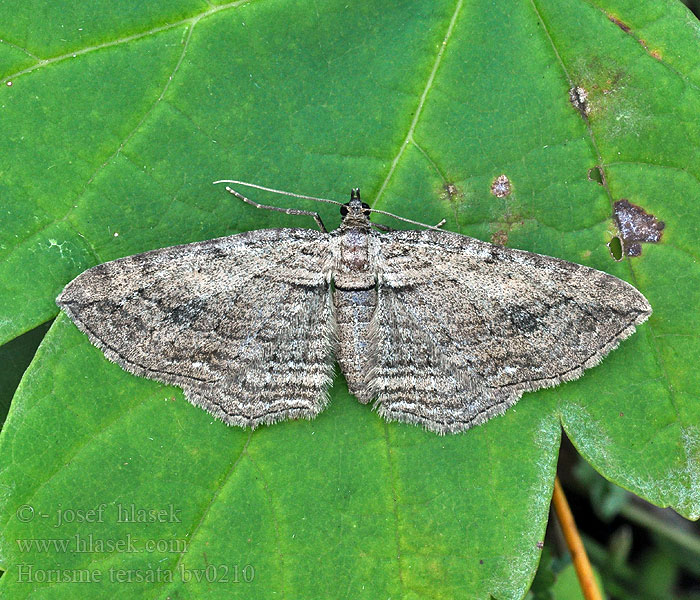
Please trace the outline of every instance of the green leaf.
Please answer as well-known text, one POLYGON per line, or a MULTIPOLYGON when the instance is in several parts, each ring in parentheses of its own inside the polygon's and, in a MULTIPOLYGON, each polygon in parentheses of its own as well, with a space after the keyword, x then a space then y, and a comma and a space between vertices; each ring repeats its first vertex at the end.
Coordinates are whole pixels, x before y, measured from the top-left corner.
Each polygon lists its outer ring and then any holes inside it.
MULTIPOLYGON (((57 318, 20 385, 0 439, 1 589, 8 598, 43 597, 300 598, 520 598, 529 587, 540 554, 562 426, 583 456, 605 477, 661 506, 671 506, 690 519, 700 516, 700 376, 690 360, 700 354, 700 268, 697 263, 700 213, 700 78, 698 22, 677 2, 531 0, 526 2, 279 3, 260 0, 219 5, 200 2, 91 6, 47 3, 39 14, 25 3, 3 3, 0 51, 0 192, 3 220, 0 235, 0 339, 9 340, 56 315, 53 299, 69 280, 91 265, 148 249, 274 226, 313 226, 312 220, 261 211, 239 203, 210 183, 225 176, 340 200, 357 184, 375 207, 428 223, 446 216, 448 229, 593 266, 630 281, 648 297, 655 312, 633 337, 580 380, 526 396, 504 416, 459 436, 439 437, 410 425, 387 424, 351 397, 338 376, 329 408, 312 422, 288 422, 250 432, 226 427, 183 400, 181 391, 128 375, 106 360, 64 316, 57 318), (641 256, 614 261, 606 245, 616 234, 612 204, 623 197, 666 223, 660 243, 643 243, 641 256), (118 522, 119 509, 165 510, 164 522, 118 522), (587 116, 572 105, 569 91, 579 86, 587 95, 587 116), (510 180, 511 194, 496 198, 490 187, 499 174, 510 180)), ((256 198, 283 206, 311 206, 260 194, 256 198)), ((327 224, 339 222, 334 208, 318 208, 327 224)))
MULTIPOLYGON (((581 590, 575 569, 573 564, 569 564, 558 574, 552 590, 554 594, 554 600, 584 600, 584 596, 581 590)), ((599 590, 603 593, 602 584, 597 572, 594 569, 594 576, 598 584, 599 590)))
POLYGON ((549 548, 546 545, 543 549, 536 574, 532 581, 531 587, 526 597, 526 600, 555 600, 552 589, 556 579, 553 561, 549 548))

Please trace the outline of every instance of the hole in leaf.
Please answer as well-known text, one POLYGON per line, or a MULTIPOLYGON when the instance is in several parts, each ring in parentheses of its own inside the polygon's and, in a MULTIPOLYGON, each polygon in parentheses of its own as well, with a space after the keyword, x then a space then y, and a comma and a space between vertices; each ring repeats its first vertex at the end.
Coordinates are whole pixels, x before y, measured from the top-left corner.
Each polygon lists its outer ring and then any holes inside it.
POLYGON ((604 185, 604 174, 602 168, 597 165, 588 170, 588 180, 598 183, 600 185, 604 185))
POLYGON ((622 245, 621 240, 619 236, 616 236, 607 244, 612 258, 616 261, 622 260, 622 245))

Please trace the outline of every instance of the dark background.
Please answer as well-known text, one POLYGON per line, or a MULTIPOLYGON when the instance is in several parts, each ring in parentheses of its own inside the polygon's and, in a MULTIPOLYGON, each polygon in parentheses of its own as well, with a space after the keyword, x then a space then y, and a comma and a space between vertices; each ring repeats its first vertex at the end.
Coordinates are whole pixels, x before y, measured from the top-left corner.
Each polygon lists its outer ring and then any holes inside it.
POLYGON ((696 16, 700 16, 700 0, 682 0, 684 4, 690 8, 693 11, 696 16))

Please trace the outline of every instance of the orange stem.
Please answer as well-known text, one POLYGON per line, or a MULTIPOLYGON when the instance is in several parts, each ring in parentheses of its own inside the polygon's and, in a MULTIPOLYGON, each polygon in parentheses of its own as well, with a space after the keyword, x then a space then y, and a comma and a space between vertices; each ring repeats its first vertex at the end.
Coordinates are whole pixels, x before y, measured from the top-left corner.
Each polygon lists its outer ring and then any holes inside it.
POLYGON ((578 531, 571 511, 558 477, 555 477, 552 503, 561 526, 580 584, 583 595, 586 600, 604 600, 594 578, 592 568, 578 531))

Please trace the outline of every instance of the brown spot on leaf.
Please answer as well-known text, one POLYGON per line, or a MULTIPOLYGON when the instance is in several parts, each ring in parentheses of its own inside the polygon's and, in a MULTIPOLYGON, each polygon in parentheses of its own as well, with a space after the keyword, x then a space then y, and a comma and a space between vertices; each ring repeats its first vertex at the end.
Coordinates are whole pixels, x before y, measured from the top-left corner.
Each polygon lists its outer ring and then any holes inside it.
POLYGON ((499 198, 503 198, 508 196, 511 194, 512 188, 511 183, 508 177, 504 174, 497 177, 491 184, 491 193, 495 196, 499 198))
POLYGON ((642 249, 641 243, 655 243, 660 242, 665 223, 659 220, 652 214, 647 213, 644 209, 631 203, 624 198, 614 203, 614 212, 613 217, 620 233, 620 237, 623 255, 633 257, 641 255, 642 249))
POLYGON ((622 31, 630 35, 635 38, 644 49, 654 58, 658 60, 662 60, 659 50, 650 50, 646 41, 642 38, 637 38, 635 34, 632 32, 631 27, 622 21, 617 17, 613 15, 607 14, 608 19, 613 23, 619 27, 622 31))
POLYGON ((631 30, 632 29, 618 18, 612 15, 608 15, 609 20, 615 24, 623 31, 628 34, 631 30))
POLYGON ((505 246, 508 242, 508 232, 502 229, 501 229, 492 234, 491 239, 491 243, 501 246, 505 246))
POLYGON ((447 182, 443 185, 442 198, 446 200, 452 200, 463 195, 460 190, 455 184, 450 182, 447 182))
POLYGON ((543 541, 539 541, 536 543, 536 547, 539 549, 543 549, 544 547, 544 543, 543 541))
POLYGON ((589 115, 590 109, 588 102, 588 94, 587 90, 580 86, 575 86, 569 89, 569 99, 574 108, 585 118, 589 115))
POLYGON ((517 214, 512 214, 507 208, 502 218, 503 219, 493 223, 494 226, 499 228, 492 234, 490 239, 493 244, 500 246, 506 246, 508 243, 510 233, 518 227, 523 225, 524 221, 523 217, 517 214))

